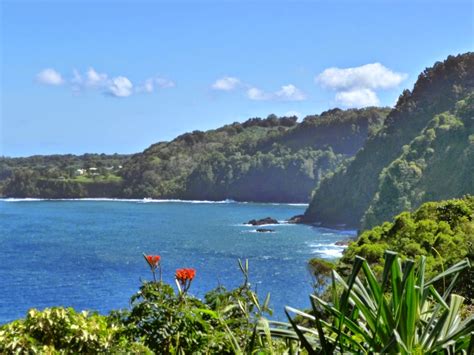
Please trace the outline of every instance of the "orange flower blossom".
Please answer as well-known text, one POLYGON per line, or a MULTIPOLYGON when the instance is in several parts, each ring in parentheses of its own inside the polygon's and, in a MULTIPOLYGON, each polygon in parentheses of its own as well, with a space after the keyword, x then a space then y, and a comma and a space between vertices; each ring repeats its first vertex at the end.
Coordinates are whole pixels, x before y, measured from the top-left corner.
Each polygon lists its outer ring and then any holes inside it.
POLYGON ((159 270, 160 282, 161 280, 161 267, 160 263, 161 257, 158 255, 147 255, 144 253, 143 255, 146 261, 150 267, 153 275, 153 279, 156 283, 156 276, 155 272, 157 268, 159 270))
POLYGON ((158 255, 145 255, 145 258, 151 268, 155 268, 159 266, 159 264, 161 257, 158 255))
POLYGON ((178 281, 182 288, 182 292, 185 293, 189 288, 191 284, 191 282, 194 278, 196 273, 196 270, 192 268, 183 268, 181 269, 177 269, 175 275, 176 280, 178 281))

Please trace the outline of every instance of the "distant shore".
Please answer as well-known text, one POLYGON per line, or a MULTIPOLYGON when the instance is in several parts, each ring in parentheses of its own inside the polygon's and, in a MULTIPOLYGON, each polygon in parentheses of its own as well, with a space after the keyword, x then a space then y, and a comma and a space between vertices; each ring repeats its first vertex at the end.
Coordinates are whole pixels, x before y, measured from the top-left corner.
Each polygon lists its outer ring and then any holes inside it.
POLYGON ((103 197, 95 198, 32 198, 24 197, 26 198, 8 197, 0 197, 0 201, 13 202, 43 201, 100 201, 123 202, 153 203, 185 203, 208 204, 227 204, 231 203, 244 204, 267 204, 274 205, 297 206, 305 207, 309 205, 308 203, 291 203, 247 201, 237 201, 229 199, 216 201, 206 200, 195 200, 173 199, 157 199, 145 198, 141 199, 137 198, 101 198, 103 197))

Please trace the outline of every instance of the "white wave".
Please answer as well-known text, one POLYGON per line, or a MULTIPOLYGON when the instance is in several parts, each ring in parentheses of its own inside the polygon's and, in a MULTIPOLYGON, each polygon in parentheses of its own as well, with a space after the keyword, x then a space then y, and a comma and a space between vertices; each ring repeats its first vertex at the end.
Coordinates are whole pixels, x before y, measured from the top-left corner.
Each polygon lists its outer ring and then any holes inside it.
POLYGON ((2 201, 9 202, 24 202, 39 201, 43 201, 47 199, 35 198, 4 198, 6 199, 1 199, 2 201))
POLYGON ((281 205, 284 206, 290 206, 303 207, 307 207, 310 205, 307 203, 269 203, 269 204, 277 206, 281 205))
POLYGON ((343 254, 343 249, 341 250, 332 249, 328 249, 318 252, 319 255, 320 253, 323 258, 325 257, 325 256, 329 258, 341 258, 343 254))
POLYGON ((324 258, 338 258, 342 257, 343 253, 343 252, 347 246, 341 245, 337 245, 334 243, 311 243, 307 245, 311 248, 315 248, 312 250, 312 254, 317 254, 324 258))
POLYGON ((141 200, 136 199, 132 199, 114 198, 61 198, 59 199, 48 199, 46 200, 53 201, 57 201, 55 200, 64 201, 86 201, 113 202, 136 202, 141 200))
POLYGON ((144 198, 146 199, 139 200, 139 202, 144 203, 181 203, 202 204, 223 204, 236 203, 240 203, 233 200, 228 199, 219 201, 203 200, 193 200, 171 199, 156 199, 144 198))
POLYGON ((109 198, 59 198, 55 199, 43 198, 2 198, 0 201, 11 202, 20 202, 43 201, 101 201, 124 202, 135 202, 140 201, 142 200, 135 199, 131 199, 109 198))
POLYGON ((352 236, 357 236, 358 231, 353 229, 340 229, 336 228, 320 227, 316 227, 316 229, 320 231, 323 236, 333 236, 337 235, 339 236, 343 235, 352 236))
MULTIPOLYGON (((218 201, 204 200, 194 200, 172 199, 159 199, 145 198, 141 199, 127 198, 59 198, 55 199, 45 198, 0 198, 0 201, 13 202, 47 201, 98 201, 125 202, 148 203, 178 203, 201 204, 248 204, 253 202, 241 201, 236 201, 231 199, 227 199, 218 201)), ((260 204, 288 206, 308 206, 308 204, 282 203, 267 203, 261 202, 263 203, 255 203, 260 204)), ((281 224, 287 225, 286 221, 281 221, 281 224)))
POLYGON ((309 243, 308 246, 312 248, 325 248, 335 246, 335 244, 333 243, 309 243))
POLYGON ((245 227, 268 227, 273 226, 271 227, 286 226, 284 227, 291 226, 296 226, 296 224, 285 223, 271 224, 264 224, 256 226, 251 224, 245 223, 241 224, 237 224, 232 226, 245 227))
POLYGON ((243 233, 250 233, 267 234, 273 234, 277 233, 277 232, 273 230, 273 231, 260 232, 255 229, 251 230, 243 231, 243 233))
POLYGON ((181 203, 204 204, 219 204, 236 203, 240 203, 233 200, 212 201, 208 200, 192 200, 170 199, 151 199, 147 198, 143 199, 136 199, 114 198, 60 198, 56 199, 38 198, 2 198, 0 201, 11 202, 18 202, 41 201, 96 201, 125 202, 148 203, 181 203))

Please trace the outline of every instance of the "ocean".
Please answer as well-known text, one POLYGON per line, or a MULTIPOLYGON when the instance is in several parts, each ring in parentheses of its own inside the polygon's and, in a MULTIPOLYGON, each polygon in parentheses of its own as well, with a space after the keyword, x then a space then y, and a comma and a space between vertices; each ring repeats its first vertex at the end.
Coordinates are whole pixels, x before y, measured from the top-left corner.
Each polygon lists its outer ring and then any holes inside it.
POLYGON ((0 324, 25 316, 28 309, 59 305, 73 307, 78 310, 96 310, 104 314, 113 309, 129 307, 129 299, 137 290, 142 280, 151 280, 151 273, 141 253, 161 255, 164 280, 174 285, 173 277, 176 268, 191 267, 196 269, 196 277, 190 290, 191 294, 200 297, 220 284, 232 289, 243 281, 238 266, 238 259, 249 259, 250 281, 262 299, 269 291, 275 319, 284 319, 284 305, 302 308, 309 307, 309 295, 311 291, 311 278, 307 270, 307 261, 313 257, 335 259, 341 255, 344 248, 333 244, 354 235, 354 230, 334 230, 305 225, 279 224, 264 227, 274 229, 275 233, 257 233, 254 227, 243 224, 251 219, 257 219, 269 216, 281 221, 304 212, 306 206, 297 204, 271 204, 203 201, 83 199, 78 200, 0 199, 0 324))

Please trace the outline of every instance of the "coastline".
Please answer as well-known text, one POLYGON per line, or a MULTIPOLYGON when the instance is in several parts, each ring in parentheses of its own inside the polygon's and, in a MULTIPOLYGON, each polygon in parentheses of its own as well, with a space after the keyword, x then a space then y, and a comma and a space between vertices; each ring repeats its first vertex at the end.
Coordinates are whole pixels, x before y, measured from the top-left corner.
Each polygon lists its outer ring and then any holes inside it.
POLYGON ((95 201, 126 202, 149 203, 182 203, 205 204, 229 204, 233 203, 238 204, 260 204, 292 206, 306 207, 310 204, 308 203, 263 202, 257 201, 237 201, 229 199, 213 201, 214 200, 196 200, 174 199, 161 199, 141 198, 143 199, 135 198, 114 198, 100 197, 94 198, 90 197, 84 198, 42 198, 40 197, 36 198, 26 197, 22 198, 12 197, 0 197, 0 201, 11 202, 24 202, 47 201, 95 201))

